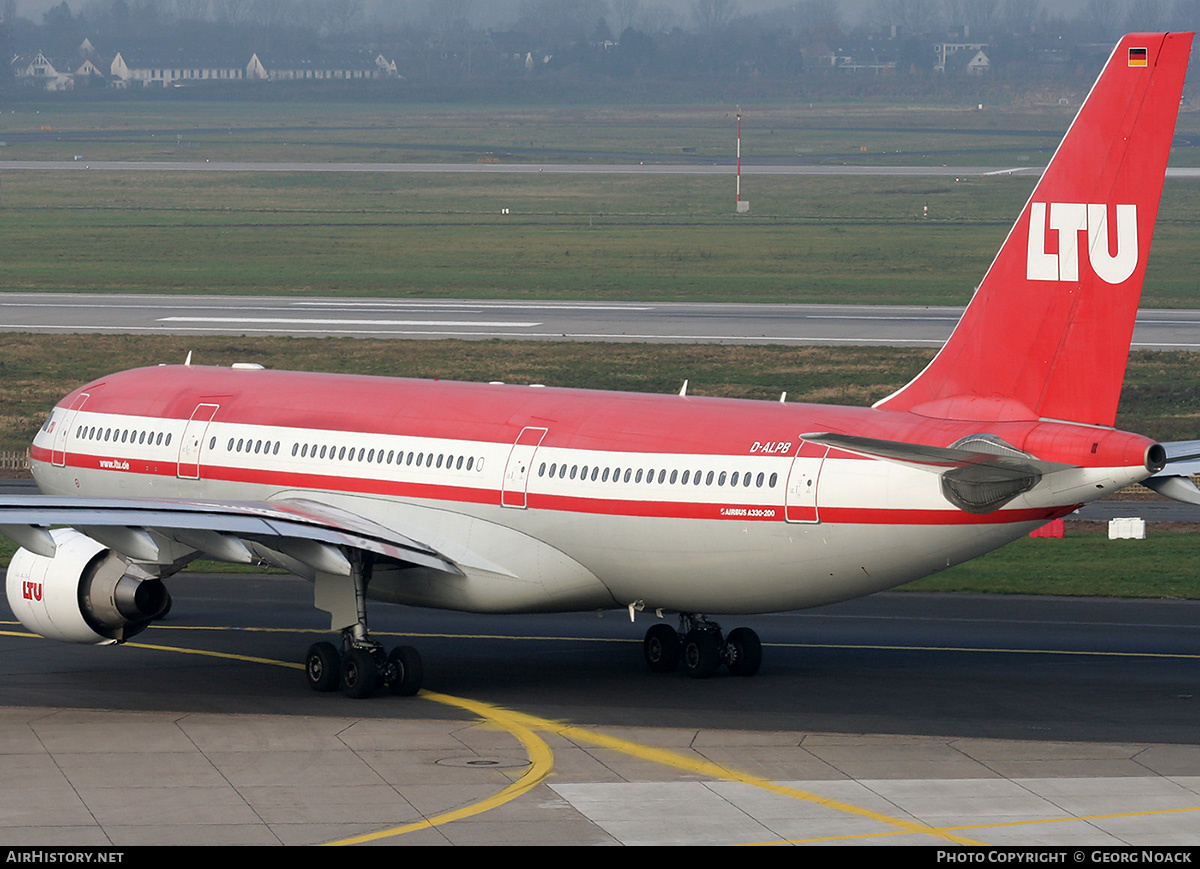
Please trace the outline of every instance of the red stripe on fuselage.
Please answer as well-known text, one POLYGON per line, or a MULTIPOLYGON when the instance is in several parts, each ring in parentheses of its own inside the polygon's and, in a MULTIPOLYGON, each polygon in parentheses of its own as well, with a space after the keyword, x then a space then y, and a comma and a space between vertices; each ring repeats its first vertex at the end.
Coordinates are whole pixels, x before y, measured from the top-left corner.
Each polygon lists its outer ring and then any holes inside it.
MULTIPOLYGON (((368 494, 407 500, 430 500, 469 504, 500 506, 500 490, 490 488, 396 481, 369 477, 291 472, 209 465, 203 465, 201 481, 182 481, 185 486, 202 485, 206 481, 250 484, 281 489, 306 489, 352 494, 368 494)), ((711 502, 602 498, 529 492, 526 509, 622 516, 745 521, 784 521, 783 503, 711 502)), ((1004 524, 1031 521, 1045 521, 1072 512, 1078 505, 1050 508, 1002 510, 992 514, 976 515, 953 509, 943 510, 821 506, 820 511, 822 522, 838 524, 946 525, 1004 524)), ((176 477, 177 464, 164 462, 150 462, 134 457, 100 456, 72 453, 67 456, 67 467, 137 476, 176 477), (101 462, 128 462, 128 470, 114 470, 101 462)), ((31 450, 31 460, 48 463, 50 450, 36 447, 31 450)), ((205 492, 203 498, 213 498, 213 492, 205 492)))

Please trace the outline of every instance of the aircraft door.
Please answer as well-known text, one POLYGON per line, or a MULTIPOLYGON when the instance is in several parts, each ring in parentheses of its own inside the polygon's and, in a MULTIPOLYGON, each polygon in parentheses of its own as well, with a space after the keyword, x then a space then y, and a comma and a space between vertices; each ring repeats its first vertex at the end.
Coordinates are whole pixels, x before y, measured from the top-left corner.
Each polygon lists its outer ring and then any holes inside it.
POLYGON ((53 432, 54 437, 52 445, 52 464, 61 467, 65 465, 66 451, 68 440, 78 414, 89 397, 90 393, 82 393, 73 401, 71 406, 64 414, 53 432))
POLYGON ((199 471, 204 439, 209 425, 219 407, 218 404, 202 403, 197 405, 186 427, 180 444, 177 476, 183 479, 199 479, 199 471))
POLYGON ((820 522, 817 495, 819 480, 825 458, 830 450, 827 446, 802 441, 792 462, 785 492, 785 521, 796 523, 816 523, 820 522))
POLYGON ((501 501, 502 506, 523 509, 527 507, 527 485, 535 454, 548 429, 539 427, 524 427, 512 447, 505 467, 502 484, 501 501))

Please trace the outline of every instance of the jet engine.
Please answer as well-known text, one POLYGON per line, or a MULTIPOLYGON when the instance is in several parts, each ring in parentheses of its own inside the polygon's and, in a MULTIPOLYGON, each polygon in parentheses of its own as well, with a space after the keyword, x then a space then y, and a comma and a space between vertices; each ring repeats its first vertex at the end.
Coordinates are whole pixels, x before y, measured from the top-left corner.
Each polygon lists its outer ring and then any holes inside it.
POLYGON ((169 596, 161 580, 144 573, 114 552, 74 529, 55 529, 50 532, 55 544, 55 555, 51 558, 21 548, 13 555, 7 574, 7 600, 15 615, 26 628, 47 638, 70 642, 101 645, 123 642, 141 631, 155 618, 165 613, 169 605, 169 596))

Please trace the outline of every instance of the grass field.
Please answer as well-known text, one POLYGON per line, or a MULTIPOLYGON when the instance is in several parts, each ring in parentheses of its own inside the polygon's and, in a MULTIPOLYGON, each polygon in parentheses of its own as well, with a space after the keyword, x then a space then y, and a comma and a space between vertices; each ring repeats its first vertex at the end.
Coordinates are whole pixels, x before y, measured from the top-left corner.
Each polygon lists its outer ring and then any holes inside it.
MULTIPOLYGON (((491 156, 509 162, 730 161, 733 155, 737 107, 717 104, 529 105, 270 101, 213 102, 199 99, 139 98, 133 94, 96 101, 51 99, 11 105, 0 117, 2 159, 169 160, 289 160, 387 162, 468 162, 491 156)), ((787 160, 980 166, 1044 165, 1078 108, 1083 92, 1049 88, 1038 101, 979 107, 974 100, 941 106, 862 101, 850 103, 742 103, 743 156, 748 160, 787 160)), ((1181 144, 1172 157, 1174 166, 1200 166, 1200 112, 1184 105, 1177 127, 1181 144)))
POLYGON ((1200 552, 1200 535, 1189 531, 1159 530, 1151 526, 1146 540, 1109 540, 1104 532, 1080 530, 1079 526, 1097 524, 1069 522, 1063 539, 1029 538, 1019 540, 987 555, 905 586, 904 590, 919 591, 1195 599, 1200 599, 1200 572, 1195 569, 1200 552))
MULTIPOLYGON (((503 162, 664 162, 729 160, 733 144, 731 107, 530 108, 172 102, 51 102, 0 113, 0 204, 0 290, 316 294, 369 296, 962 304, 968 299, 1033 186, 1030 177, 888 178, 745 176, 742 190, 752 213, 733 216, 733 178, 700 176, 529 176, 134 173, 3 171, 5 159, 239 160, 503 162)), ((1075 109, 1073 105, 1000 110, 867 105, 746 107, 743 146, 747 160, 1012 166, 1044 164, 1075 109)), ((1165 194, 1143 302, 1149 306, 1195 306, 1196 251, 1200 249, 1200 204, 1195 181, 1171 181, 1165 194)), ((1186 112, 1173 164, 1200 165, 1200 113, 1186 112)))
MULTIPOLYGON (((530 176, 0 172, 0 237, 5 239, 0 288, 11 291, 247 293, 423 297, 964 304, 978 283, 1033 185, 1029 178, 936 179, 773 177, 743 184, 753 214, 733 217, 731 179, 690 176, 530 176)), ((1200 247, 1200 201, 1195 180, 1168 183, 1143 302, 1158 307, 1196 306, 1196 252, 1200 247)))

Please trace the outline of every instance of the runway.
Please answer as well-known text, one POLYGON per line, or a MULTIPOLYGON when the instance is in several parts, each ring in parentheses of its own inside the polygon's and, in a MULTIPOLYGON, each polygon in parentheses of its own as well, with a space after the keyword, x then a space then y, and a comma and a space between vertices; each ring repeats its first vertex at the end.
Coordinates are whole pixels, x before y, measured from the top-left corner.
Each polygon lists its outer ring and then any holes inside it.
MULTIPOLYGON (((361 162, 119 161, 77 159, 72 161, 0 161, 0 170, 28 171, 203 172, 391 173, 422 174, 436 173, 594 175, 628 174, 643 175, 732 175, 737 167, 731 162, 705 164, 656 162, 622 163, 418 163, 361 162)), ((751 176, 805 175, 820 176, 867 176, 953 177, 991 175, 1039 175, 1043 167, 952 166, 831 164, 755 164, 747 160, 741 164, 742 175, 751 176)), ((1167 168, 1166 178, 1200 178, 1200 168, 1167 168)))
POLYGON ((321 630, 308 583, 284 577, 183 575, 171 581, 175 605, 167 622, 117 649, 55 644, 0 626, 0 839, 9 844, 316 844, 366 836, 385 844, 742 844, 746 843, 1088 845, 1200 844, 1200 694, 1194 688, 1200 666, 1200 603, 887 594, 819 610, 743 619, 765 639, 766 663, 754 679, 719 676, 703 682, 645 672, 639 642, 650 618, 631 625, 624 614, 491 618, 376 605, 371 626, 386 642, 416 644, 425 658, 427 694, 410 700, 381 695, 363 702, 309 692, 291 663, 321 630))
MULTIPOLYGON (((956 307, 684 303, 529 302, 510 300, 422 300, 355 298, 298 298, 224 296, 0 293, 0 331, 84 333, 333 336, 422 339, 451 338, 753 344, 941 346, 963 313, 956 307)), ((1200 310, 1145 309, 1139 313, 1132 344, 1133 349, 1188 350, 1200 349, 1200 310)))

